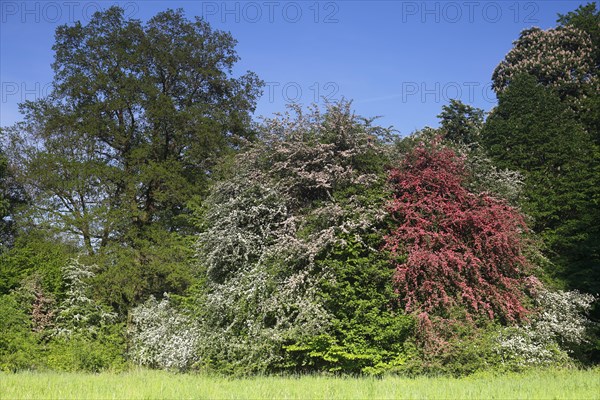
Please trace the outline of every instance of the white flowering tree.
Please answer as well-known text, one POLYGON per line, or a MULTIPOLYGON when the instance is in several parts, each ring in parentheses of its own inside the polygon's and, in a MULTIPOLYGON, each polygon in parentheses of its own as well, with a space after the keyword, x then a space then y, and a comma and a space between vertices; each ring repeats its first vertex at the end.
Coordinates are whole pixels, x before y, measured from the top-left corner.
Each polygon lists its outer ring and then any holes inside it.
POLYGON ((535 291, 534 300, 535 310, 528 323, 517 327, 505 328, 499 336, 497 349, 505 364, 519 366, 548 365, 556 363, 565 363, 569 361, 569 356, 575 347, 588 340, 588 333, 591 323, 586 316, 589 312, 595 299, 593 295, 581 293, 577 291, 551 291, 540 286, 535 291))
POLYGON ((287 205, 286 197, 273 188, 246 174, 217 185, 206 203, 207 211, 204 217, 206 229, 199 237, 198 248, 199 257, 206 272, 206 285, 200 300, 200 317, 203 329, 199 350, 205 364, 242 371, 261 370, 282 362, 282 346, 293 337, 316 334, 327 322, 327 315, 316 301, 314 293, 315 281, 323 277, 309 261, 311 247, 297 238, 298 221, 291 213, 287 205))
POLYGON ((66 284, 67 289, 63 300, 59 306, 55 321, 55 334, 59 336, 70 337, 77 334, 89 337, 95 338, 101 329, 116 322, 116 314, 107 310, 107 308, 98 303, 91 298, 91 285, 90 281, 95 275, 93 271, 95 266, 82 263, 77 259, 73 259, 63 267, 63 278, 66 284))
POLYGON ((199 348, 203 363, 221 368, 247 372, 286 368, 285 346, 328 331, 332 317, 324 306, 318 290, 322 282, 332 282, 337 278, 332 272, 315 261, 319 254, 334 245, 343 245, 342 235, 353 235, 359 242, 362 233, 368 232, 386 215, 382 207, 373 207, 367 195, 370 188, 382 186, 385 178, 375 173, 389 157, 382 143, 388 132, 370 125, 370 121, 361 120, 351 112, 349 103, 329 105, 326 113, 314 108, 305 114, 299 107, 293 107, 294 115, 289 114, 265 121, 262 128, 261 141, 251 146, 237 158, 235 176, 215 186, 204 205, 203 232, 198 239, 198 257, 206 276, 205 286, 200 292, 198 309, 203 330, 199 348))
POLYGON ((132 310, 129 334, 131 343, 130 356, 136 364, 157 368, 179 370, 187 370, 199 360, 197 349, 200 332, 198 325, 171 305, 168 297, 158 301, 151 296, 147 301, 132 310))
POLYGON ((577 104, 581 99, 598 91, 599 87, 599 82, 593 53, 594 49, 591 39, 586 32, 570 26, 566 26, 553 29, 543 30, 539 28, 532 28, 522 31, 518 40, 514 41, 514 46, 495 70, 492 77, 494 90, 498 93, 503 92, 516 77, 521 74, 529 74, 535 76, 538 82, 543 85, 555 88, 561 97, 577 104))

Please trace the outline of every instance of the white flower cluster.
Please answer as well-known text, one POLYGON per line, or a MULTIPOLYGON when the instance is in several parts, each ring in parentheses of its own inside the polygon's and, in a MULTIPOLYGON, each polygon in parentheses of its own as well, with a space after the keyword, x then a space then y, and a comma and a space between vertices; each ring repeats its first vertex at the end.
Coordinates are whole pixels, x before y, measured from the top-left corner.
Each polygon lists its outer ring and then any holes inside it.
POLYGON ((536 294, 535 300, 537 312, 533 316, 528 324, 518 327, 504 328, 499 337, 497 350, 502 355, 504 362, 521 366, 532 365, 548 365, 567 361, 571 346, 579 344, 586 340, 586 331, 590 323, 585 315, 590 309, 595 299, 592 295, 580 293, 576 291, 550 291, 540 288, 536 294))
POLYGON ((72 334, 95 335, 101 327, 113 323, 116 319, 116 314, 108 311, 89 297, 91 286, 89 280, 95 276, 93 272, 94 265, 88 265, 80 263, 76 258, 63 267, 63 278, 67 286, 66 296, 60 305, 55 322, 55 335, 71 336, 72 334))
POLYGON ((201 304, 202 313, 201 326, 203 333, 198 346, 206 364, 215 359, 229 363, 234 367, 259 369, 281 361, 281 347, 291 337, 313 334, 321 329, 328 319, 323 309, 316 303, 314 289, 316 279, 322 279, 323 274, 315 270, 309 259, 310 248, 297 237, 297 220, 290 213, 283 195, 272 188, 244 177, 217 185, 207 201, 209 206, 205 218, 208 229, 199 236, 198 251, 207 273, 206 295, 201 304))
POLYGON ((138 364, 158 368, 167 369, 186 370, 199 360, 198 351, 198 343, 200 336, 200 328, 187 317, 171 306, 168 297, 158 302, 154 297, 150 297, 145 303, 132 310, 129 332, 131 341, 130 355, 133 361, 138 364))
POLYGON ((595 299, 593 295, 581 293, 577 291, 560 291, 554 292, 546 290, 540 290, 536 297, 536 301, 540 311, 533 322, 533 324, 538 331, 549 339, 555 339, 561 347, 566 348, 570 345, 574 345, 582 343, 585 339, 586 329, 588 327, 589 321, 585 316, 590 310, 595 299))
POLYGON ((472 176, 471 180, 467 183, 469 188, 477 193, 488 192, 497 197, 505 200, 514 205, 518 205, 523 192, 524 178, 521 173, 507 169, 500 169, 487 157, 482 149, 476 147, 471 149, 465 147, 459 150, 465 155, 466 165, 472 176))
POLYGON ((539 82, 545 85, 557 88, 562 96, 570 98, 574 101, 590 93, 595 93, 599 88, 595 62, 592 55, 593 47, 590 37, 587 33, 572 27, 562 27, 554 29, 542 30, 537 27, 522 31, 518 40, 514 42, 514 47, 497 67, 493 75, 494 89, 498 92, 504 91, 509 84, 518 74, 526 73, 536 76, 539 82))

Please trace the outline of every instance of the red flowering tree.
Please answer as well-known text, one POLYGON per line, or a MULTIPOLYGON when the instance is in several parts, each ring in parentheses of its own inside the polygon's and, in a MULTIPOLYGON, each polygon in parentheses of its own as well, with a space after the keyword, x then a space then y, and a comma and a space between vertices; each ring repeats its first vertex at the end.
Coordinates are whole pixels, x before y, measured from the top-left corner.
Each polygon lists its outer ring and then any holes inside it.
POLYGON ((463 158, 450 149, 435 143, 431 145, 419 145, 409 153, 398 168, 391 170, 389 177, 393 190, 393 199, 388 203, 388 208, 397 225, 386 238, 386 247, 396 259, 395 287, 407 312, 419 312, 421 319, 434 315, 444 318, 451 318, 451 311, 459 307, 470 320, 479 315, 500 319, 504 323, 520 320, 526 313, 523 303, 523 288, 529 267, 523 253, 525 244, 523 234, 527 229, 524 219, 517 209, 486 193, 470 193, 465 185, 470 177, 463 158))

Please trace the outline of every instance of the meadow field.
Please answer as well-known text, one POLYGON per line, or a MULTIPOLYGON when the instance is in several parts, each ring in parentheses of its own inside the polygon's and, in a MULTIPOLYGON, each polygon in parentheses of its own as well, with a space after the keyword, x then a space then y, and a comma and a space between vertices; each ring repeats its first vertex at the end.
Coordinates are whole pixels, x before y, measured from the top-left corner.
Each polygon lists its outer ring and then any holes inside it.
POLYGON ((484 374, 461 378, 430 378, 426 377, 410 378, 393 377, 375 378, 359 378, 316 376, 288 377, 260 377, 239 379, 189 374, 174 374, 157 371, 141 370, 118 374, 32 373, 0 374, 0 399, 228 399, 429 399, 600 399, 600 369, 587 370, 539 370, 518 374, 514 373, 500 375, 484 374))

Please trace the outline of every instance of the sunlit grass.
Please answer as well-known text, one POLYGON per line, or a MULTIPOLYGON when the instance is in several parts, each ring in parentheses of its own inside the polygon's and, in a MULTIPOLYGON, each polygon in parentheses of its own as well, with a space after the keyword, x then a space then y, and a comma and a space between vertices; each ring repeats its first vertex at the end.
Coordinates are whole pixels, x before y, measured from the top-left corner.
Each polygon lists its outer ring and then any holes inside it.
POLYGON ((248 399, 383 399, 387 398, 402 399, 584 399, 600 399, 600 369, 590 370, 541 370, 518 374, 492 375, 478 375, 465 378, 402 378, 398 377, 372 378, 351 378, 316 376, 288 377, 261 377, 240 379, 188 374, 173 374, 165 372, 141 370, 119 374, 33 373, 0 374, 0 399, 248 399))

